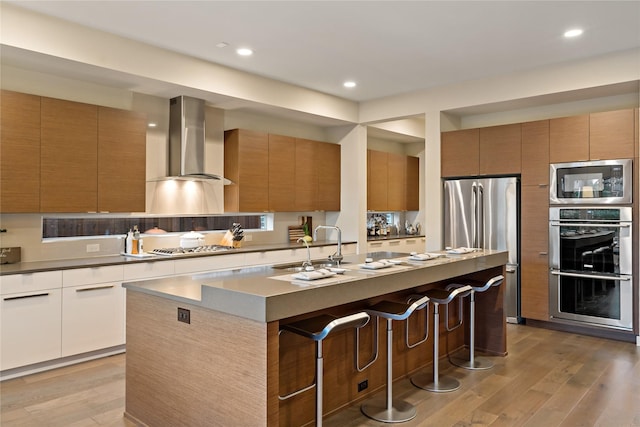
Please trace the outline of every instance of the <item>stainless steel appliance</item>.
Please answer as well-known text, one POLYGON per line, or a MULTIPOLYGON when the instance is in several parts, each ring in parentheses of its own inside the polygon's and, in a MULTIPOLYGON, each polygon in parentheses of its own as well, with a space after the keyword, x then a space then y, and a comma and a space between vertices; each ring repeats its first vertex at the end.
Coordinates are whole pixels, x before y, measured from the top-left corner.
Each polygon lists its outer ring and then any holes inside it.
POLYGON ((517 323, 521 320, 520 309, 520 274, 519 270, 520 250, 519 234, 520 218, 519 212, 520 188, 519 179, 514 177, 499 178, 444 180, 444 247, 467 247, 488 249, 505 250, 509 252, 506 270, 505 309, 508 323, 517 323))
POLYGON ((632 159, 620 159, 612 160, 550 164, 550 204, 632 204, 632 159))
POLYGON ((609 207, 551 207, 549 213, 550 223, 549 230, 550 252, 550 314, 552 318, 591 324, 627 330, 631 330, 633 325, 632 274, 632 207, 609 207))
POLYGON ((203 253, 208 253, 220 251, 224 251, 233 250, 232 247, 217 245, 204 245, 202 246, 188 247, 162 248, 154 249, 150 251, 152 254, 165 256, 178 256, 193 255, 203 253))

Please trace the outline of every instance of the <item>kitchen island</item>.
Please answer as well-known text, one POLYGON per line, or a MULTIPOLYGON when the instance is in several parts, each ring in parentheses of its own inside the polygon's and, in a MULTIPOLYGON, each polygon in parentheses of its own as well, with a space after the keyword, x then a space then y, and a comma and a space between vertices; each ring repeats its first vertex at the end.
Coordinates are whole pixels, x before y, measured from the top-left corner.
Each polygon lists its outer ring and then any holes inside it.
MULTIPOLYGON (((313 381, 314 348, 312 342, 290 334, 278 335, 280 325, 322 313, 341 315, 362 310, 382 299, 402 299, 430 288, 471 279, 483 281, 503 272, 508 255, 501 251, 479 251, 468 254, 442 257, 427 261, 409 262, 406 254, 375 253, 374 258, 393 258, 403 260, 403 264, 375 271, 358 268, 365 255, 345 256, 345 273, 312 282, 291 280, 292 271, 269 267, 257 267, 129 283, 124 285, 127 290, 127 338, 126 415, 142 425, 248 425, 255 426, 302 425, 313 420, 314 392, 303 393, 287 401, 280 401, 278 397, 313 381)), ((332 412, 381 389, 385 381, 384 351, 371 367, 361 372, 354 370, 354 348, 353 331, 341 331, 328 338, 325 345, 325 413, 332 412), (366 379, 369 387, 358 393, 358 384, 366 379)), ((506 355, 506 341, 502 286, 478 295, 476 348, 498 355, 506 355)), ((394 321, 394 328, 398 328, 394 374, 398 378, 430 366, 432 338, 413 349, 404 348, 404 324, 394 321)), ((466 333, 462 327, 452 332, 441 332, 441 356, 464 347, 466 333)), ((360 366, 372 355, 373 329, 369 324, 362 332, 360 366)), ((414 341, 424 330, 425 312, 412 315, 410 338, 414 341)), ((379 342, 384 345, 384 327, 379 328, 379 342)))

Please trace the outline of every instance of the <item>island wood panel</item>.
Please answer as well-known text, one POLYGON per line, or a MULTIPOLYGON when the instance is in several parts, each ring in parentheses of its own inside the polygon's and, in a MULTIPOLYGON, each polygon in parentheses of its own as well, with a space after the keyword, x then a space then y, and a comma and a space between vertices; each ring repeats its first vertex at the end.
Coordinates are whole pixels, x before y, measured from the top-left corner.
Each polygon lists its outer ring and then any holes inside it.
POLYGON ((549 142, 550 144, 549 157, 550 163, 557 163, 581 161, 589 160, 590 156, 589 151, 589 114, 551 119, 550 120, 549 142))
POLYGON ((419 198, 420 192, 420 181, 419 176, 420 170, 420 160, 418 157, 406 156, 406 185, 405 194, 406 204, 405 209, 409 211, 416 211, 420 210, 419 198))
POLYGON ((103 107, 98 108, 98 211, 123 212, 145 212, 146 172, 146 117, 142 114, 130 111, 103 107))
POLYGON ((479 174, 479 129, 470 129, 445 132, 441 134, 441 177, 451 177, 474 176, 479 174))
POLYGON ((548 213, 549 194, 547 186, 523 186, 521 194, 521 221, 522 225, 521 236, 521 306, 522 316, 526 318, 549 321, 549 270, 548 247, 549 226, 548 213))
POLYGON ((256 426, 277 425, 277 420, 269 421, 267 392, 268 355, 273 355, 273 349, 268 346, 268 324, 253 321, 137 292, 127 292, 127 336, 126 415, 147 425, 204 425, 233 426, 241 419, 245 425, 256 426), (191 324, 177 322, 177 307, 190 309, 191 324))
POLYGON ((40 97, 11 91, 2 90, 1 95, 2 99, 0 117, 0 212, 6 213, 23 212, 40 212, 40 135, 41 131, 40 116, 40 97))
POLYGON ((282 135, 268 134, 269 154, 268 181, 269 187, 268 196, 269 210, 278 212, 296 211, 294 196, 294 192, 296 183, 295 178, 295 137, 281 136, 282 135))
POLYGON ((521 132, 522 138, 521 144, 522 148, 521 154, 522 158, 521 183, 523 186, 528 185, 549 185, 549 179, 549 120, 540 120, 542 121, 527 122, 522 124, 521 132))
POLYGON ((341 146, 337 144, 319 142, 317 146, 317 154, 319 167, 317 204, 316 209, 327 211, 340 211, 341 207, 341 146))
POLYGON ((514 124, 488 127, 479 129, 479 175, 485 175, 512 174, 519 174, 521 171, 521 123, 514 124))
POLYGON ((41 101, 41 167, 40 208, 41 212, 95 212, 97 208, 97 156, 98 106, 43 97, 41 101))
POLYGON ((388 177, 388 170, 387 153, 375 150, 367 150, 367 168, 368 174, 367 197, 367 210, 380 211, 387 210, 388 177))
POLYGON ((224 176, 232 181, 232 184, 224 186, 224 206, 225 212, 260 212, 269 210, 268 171, 269 164, 268 149, 268 134, 240 129, 225 131, 224 155, 224 176))
POLYGON ((393 153, 387 153, 387 210, 394 211, 402 211, 406 210, 406 156, 393 153))
POLYGON ((296 211, 311 211, 315 210, 318 193, 318 183, 319 165, 316 161, 317 153, 317 147, 320 142, 306 139, 296 138, 295 149, 295 179, 294 198, 296 211))
POLYGON ((589 125, 590 160, 623 159, 633 158, 634 154, 635 141, 634 110, 632 109, 621 110, 595 113, 590 114, 589 125))

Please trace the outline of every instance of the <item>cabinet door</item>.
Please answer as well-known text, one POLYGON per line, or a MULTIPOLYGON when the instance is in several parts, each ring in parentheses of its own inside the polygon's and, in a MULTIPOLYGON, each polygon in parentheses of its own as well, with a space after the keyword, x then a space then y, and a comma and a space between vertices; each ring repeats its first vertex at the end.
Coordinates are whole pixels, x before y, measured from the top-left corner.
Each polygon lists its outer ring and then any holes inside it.
POLYGON ((589 160, 589 114, 569 117, 550 119, 549 141, 550 145, 549 156, 550 163, 556 163, 582 161, 589 160))
POLYGON ((225 131, 224 157, 224 175, 231 180, 234 184, 224 186, 224 198, 225 212, 257 212, 268 211, 269 205, 268 178, 269 162, 268 149, 268 134, 238 129, 225 131))
POLYGON ((367 197, 367 209, 375 211, 383 211, 387 210, 388 173, 387 158, 387 153, 374 150, 367 150, 368 158, 367 166, 368 174, 367 197))
POLYGON ((622 159, 631 158, 634 156, 634 109, 623 110, 595 113, 591 114, 589 118, 589 132, 590 160, 622 159))
POLYGON ((146 119, 144 115, 129 111, 103 107, 98 108, 98 211, 123 212, 145 212, 146 175, 146 119))
POLYGON ((295 138, 291 137, 269 134, 268 137, 269 150, 268 201, 270 211, 279 212, 295 211, 294 189, 296 184, 295 177, 295 146, 296 142, 295 138))
POLYGON ((521 197, 521 302, 522 317, 547 321, 549 317, 549 282, 548 243, 549 226, 548 219, 548 203, 549 193, 548 186, 522 186, 521 197))
POLYGON ((419 170, 420 160, 418 157, 406 156, 406 172, 405 195, 406 204, 405 209, 408 211, 416 211, 420 210, 419 201, 420 189, 419 170))
POLYGON ((508 174, 517 174, 521 172, 521 124, 514 124, 481 128, 479 131, 479 175, 485 175, 508 174))
POLYGON ((340 211, 341 207, 341 147, 339 144, 325 143, 320 142, 317 147, 318 167, 318 183, 317 210, 332 211, 340 211))
POLYGON ((294 190, 296 211, 310 211, 315 210, 318 188, 318 172, 319 168, 317 160, 317 142, 312 140, 296 138, 295 149, 295 186, 294 190))
POLYGON ((479 129, 468 129, 441 133, 441 176, 445 177, 474 176, 479 174, 479 129))
POLYGON ((0 94, 2 98, 0 116, 0 209, 3 213, 26 212, 40 212, 40 102, 40 97, 36 96, 3 90, 0 94))
POLYGON ((540 121, 522 123, 522 160, 521 183, 523 186, 528 185, 549 185, 549 120, 544 120, 540 121))
POLYGON ((125 344, 125 290, 118 281, 113 283, 104 283, 64 288, 62 299, 62 334, 61 353, 63 357, 125 344))
POLYGON ((41 201, 40 206, 41 212, 96 212, 97 205, 97 106, 43 97, 41 101, 41 201))
POLYGON ((401 211, 406 210, 406 156, 392 153, 387 153, 387 209, 391 211, 401 211))
POLYGON ((4 370, 55 359, 61 357, 61 288, 2 295, 0 303, 0 369, 4 370))

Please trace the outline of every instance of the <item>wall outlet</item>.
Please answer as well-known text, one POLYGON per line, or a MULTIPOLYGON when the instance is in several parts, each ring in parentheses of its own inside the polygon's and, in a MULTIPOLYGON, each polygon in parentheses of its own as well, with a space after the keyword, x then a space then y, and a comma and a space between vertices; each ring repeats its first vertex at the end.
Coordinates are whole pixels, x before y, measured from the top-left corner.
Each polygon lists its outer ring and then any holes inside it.
POLYGON ((190 324, 190 311, 189 309, 179 308, 178 306, 178 313, 177 320, 185 323, 190 324))
POLYGON ((358 392, 360 392, 368 388, 368 380, 364 380, 358 383, 358 392))
POLYGON ((87 244, 86 247, 86 252, 99 252, 100 250, 100 244, 87 244))
POLYGON ((246 235, 244 235, 244 239, 247 243, 248 242, 252 241, 252 235, 248 234, 246 235))

